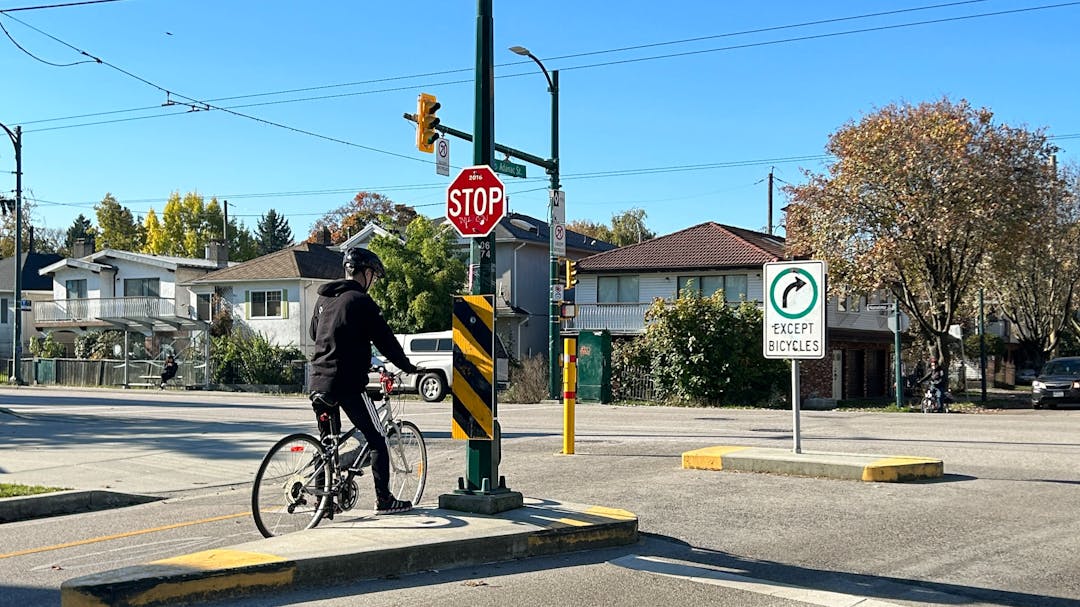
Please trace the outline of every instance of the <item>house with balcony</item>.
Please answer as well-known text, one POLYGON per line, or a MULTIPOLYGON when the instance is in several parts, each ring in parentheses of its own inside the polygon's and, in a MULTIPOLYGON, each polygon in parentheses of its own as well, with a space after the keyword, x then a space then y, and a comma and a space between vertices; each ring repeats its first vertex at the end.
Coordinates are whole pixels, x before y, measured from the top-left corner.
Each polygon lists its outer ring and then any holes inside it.
POLYGON ((91 330, 111 329, 143 334, 147 337, 147 349, 153 357, 164 346, 178 352, 192 346, 193 332, 207 331, 209 325, 198 316, 198 303, 184 283, 227 265, 227 255, 224 245, 215 242, 207 246, 207 258, 199 259, 137 253, 112 249, 92 252, 92 244, 79 242, 73 257, 61 259, 40 269, 38 274, 51 279, 52 289, 51 298, 33 302, 33 327, 37 332, 50 334, 71 353, 75 336, 91 330))
MULTIPOLYGON (((576 316, 564 323, 564 330, 574 333, 606 329, 617 339, 630 339, 645 332, 645 312, 657 298, 672 301, 681 294, 692 291, 708 297, 721 289, 727 301, 733 305, 745 300, 761 306, 763 301, 763 264, 787 259, 784 238, 713 222, 706 222, 661 237, 589 256, 578 262, 579 281, 575 289, 576 316)), ((864 298, 833 299, 826 306, 828 355, 824 360, 802 361, 800 386, 804 397, 849 398, 886 396, 890 385, 893 336, 883 313, 866 311, 864 298)), ((885 300, 880 296, 870 298, 874 302, 885 300)))

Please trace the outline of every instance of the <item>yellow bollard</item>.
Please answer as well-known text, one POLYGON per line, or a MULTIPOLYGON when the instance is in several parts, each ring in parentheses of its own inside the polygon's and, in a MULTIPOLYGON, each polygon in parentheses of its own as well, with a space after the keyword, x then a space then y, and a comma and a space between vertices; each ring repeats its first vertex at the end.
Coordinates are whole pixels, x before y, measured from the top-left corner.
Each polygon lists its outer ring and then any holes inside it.
POLYGON ((576 338, 564 338, 563 372, 563 388, 564 410, 563 422, 564 426, 563 445, 563 454, 575 454, 574 443, 575 410, 577 378, 576 367, 576 338))

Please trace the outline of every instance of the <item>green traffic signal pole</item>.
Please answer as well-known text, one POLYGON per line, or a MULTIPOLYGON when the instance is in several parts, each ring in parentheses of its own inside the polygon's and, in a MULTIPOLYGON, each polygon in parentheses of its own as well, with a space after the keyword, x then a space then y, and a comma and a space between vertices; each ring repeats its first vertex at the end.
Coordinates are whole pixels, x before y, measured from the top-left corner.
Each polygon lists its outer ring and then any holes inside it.
MULTIPOLYGON (((474 165, 491 165, 494 155, 494 81, 492 0, 478 0, 476 39, 475 95, 474 110, 474 165)), ((494 457, 493 442, 500 440, 497 429, 493 440, 469 440, 467 445, 465 490, 490 492, 498 476, 498 462, 494 457)), ((472 239, 470 250, 470 272, 475 272, 471 281, 471 294, 481 294, 494 293, 495 236, 494 231, 486 237, 472 239)), ((497 426, 497 390, 492 399, 492 415, 497 426)))
POLYGON ((549 329, 548 333, 549 343, 549 398, 558 400, 561 396, 559 389, 561 382, 561 367, 559 363, 560 319, 559 302, 555 300, 554 294, 558 276, 558 259, 554 250, 554 192, 560 190, 559 167, 559 100, 558 69, 549 73, 542 61, 526 48, 521 46, 514 46, 509 49, 516 54, 528 57, 538 65, 548 83, 548 90, 551 94, 551 165, 546 169, 551 178, 550 185, 548 216, 549 240, 549 329))

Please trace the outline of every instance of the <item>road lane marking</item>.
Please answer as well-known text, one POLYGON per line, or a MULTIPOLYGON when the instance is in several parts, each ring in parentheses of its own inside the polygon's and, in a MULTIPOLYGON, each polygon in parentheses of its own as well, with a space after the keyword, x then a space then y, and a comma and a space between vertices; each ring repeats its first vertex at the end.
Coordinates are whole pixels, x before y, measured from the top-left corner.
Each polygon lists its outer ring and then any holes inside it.
POLYGON ((4 554, 0 554, 0 559, 3 559, 37 553, 50 551, 108 541, 196 525, 250 516, 250 512, 239 513, 208 518, 145 529, 80 540, 54 545, 28 549, 4 554))
POLYGON ((650 556, 629 555, 608 562, 617 566, 640 571, 702 583, 720 586, 826 607, 902 607, 897 604, 866 597, 844 593, 813 589, 748 577, 728 572, 720 568, 702 564, 650 556))

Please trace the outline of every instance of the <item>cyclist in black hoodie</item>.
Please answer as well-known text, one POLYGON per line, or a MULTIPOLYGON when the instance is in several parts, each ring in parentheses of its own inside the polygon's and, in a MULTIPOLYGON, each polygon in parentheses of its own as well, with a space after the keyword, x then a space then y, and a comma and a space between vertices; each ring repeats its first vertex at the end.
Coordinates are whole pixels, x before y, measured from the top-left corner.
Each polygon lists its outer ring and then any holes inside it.
POLYGON ((310 325, 310 333, 315 345, 310 367, 311 398, 321 433, 340 432, 340 407, 364 436, 372 450, 372 474, 376 495, 376 514, 390 514, 408 511, 413 507, 411 502, 396 499, 389 490, 389 459, 384 429, 373 403, 366 393, 372 342, 384 356, 406 373, 415 373, 419 370, 411 363, 382 315, 380 307, 366 292, 376 279, 385 276, 385 268, 376 253, 355 246, 344 253, 343 264, 348 278, 324 284, 318 290, 319 296, 310 325))

